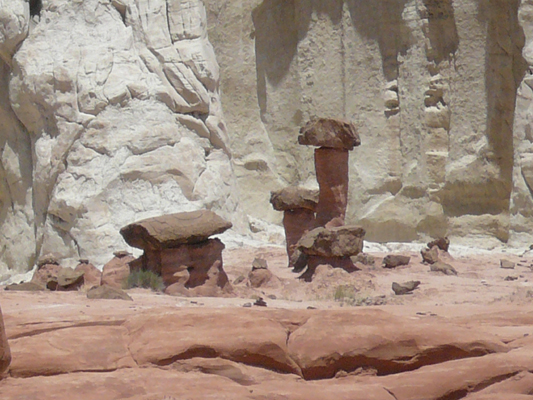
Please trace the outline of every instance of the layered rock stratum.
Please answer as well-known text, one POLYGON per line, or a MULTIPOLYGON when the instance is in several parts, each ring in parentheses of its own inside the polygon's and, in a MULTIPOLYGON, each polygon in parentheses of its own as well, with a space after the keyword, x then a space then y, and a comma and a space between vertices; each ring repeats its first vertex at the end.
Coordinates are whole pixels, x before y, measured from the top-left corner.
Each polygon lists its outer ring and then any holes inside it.
POLYGON ((102 266, 113 252, 126 246, 118 232, 120 228, 136 220, 161 214, 207 208, 213 209, 239 224, 234 174, 219 94, 219 67, 207 36, 206 13, 201 1, 121 1, 66 1, 60 0, 44 1, 4 0, 0 2, 1 108, 0 148, 1 152, 0 181, 0 269, 27 270, 38 255, 53 252, 64 259, 86 258, 102 266))
POLYGON ((370 241, 412 241, 444 236, 487 247, 504 242, 518 247, 531 244, 533 225, 533 139, 531 128, 533 93, 531 86, 533 7, 532 0, 382 0, 374 2, 351 0, 306 1, 296 0, 85 0, 0 0, 0 273, 28 271, 39 256, 53 251, 72 267, 80 257, 102 266, 114 251, 126 247, 118 231, 129 223, 154 216, 206 208, 218 212, 243 233, 251 221, 261 220, 251 230, 262 229, 263 222, 280 223, 282 216, 269 207, 270 192, 290 185, 317 188, 312 150, 297 145, 298 129, 315 117, 343 119, 355 125, 363 143, 350 156, 347 222, 363 225, 370 241))
POLYGON ((350 156, 350 181, 347 221, 363 225, 367 232, 366 239, 373 241, 408 241, 447 235, 467 239, 464 243, 491 245, 502 241, 516 245, 530 244, 533 209, 531 166, 531 96, 530 79, 533 2, 526 0, 381 0, 377 1, 335 0, 328 1, 234 0, 227 1, 207 0, 209 33, 221 70, 222 98, 244 207, 249 214, 275 222, 281 217, 270 209, 255 206, 268 200, 269 192, 290 185, 316 186, 311 151, 298 145, 294 135, 312 117, 343 118, 355 123, 363 143, 350 156))

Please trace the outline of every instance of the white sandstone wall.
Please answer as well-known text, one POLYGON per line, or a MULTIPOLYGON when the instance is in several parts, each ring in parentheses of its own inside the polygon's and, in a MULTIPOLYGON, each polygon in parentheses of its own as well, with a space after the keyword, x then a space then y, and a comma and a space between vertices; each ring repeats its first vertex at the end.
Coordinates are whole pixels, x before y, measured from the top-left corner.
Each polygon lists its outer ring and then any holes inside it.
POLYGON ((121 227, 140 218, 207 207, 232 220, 238 229, 245 228, 245 217, 238 209, 238 196, 219 93, 219 68, 207 35, 205 8, 200 0, 43 0, 39 15, 33 18, 28 32, 29 10, 27 1, 4 0, 11 8, 11 16, 5 16, 3 6, 0 16, 5 31, 12 31, 13 20, 19 21, 20 34, 6 35, 0 53, 4 59, 0 104, 0 117, 3 123, 0 130, 2 156, 0 170, 1 200, 0 273, 9 269, 25 271, 41 253, 55 252, 70 263, 81 257, 100 265, 109 260, 113 251, 127 247, 118 233, 121 227), (15 39, 22 42, 19 48, 14 43, 15 39))
MULTIPOLYGON (((281 216, 268 208, 269 191, 290 184, 314 185, 312 149, 296 145, 298 128, 313 116, 343 118, 354 121, 360 132, 363 144, 351 153, 348 221, 363 224, 367 231, 367 239, 377 241, 407 241, 447 235, 467 243, 489 246, 510 240, 518 227, 512 220, 510 205, 513 188, 513 127, 516 93, 527 67, 521 54, 525 39, 518 20, 519 0, 270 0, 258 1, 230 0, 207 0, 209 34, 221 67, 221 90, 240 187, 245 194, 245 207, 252 216, 278 222, 281 216)), ((525 240, 533 241, 529 231, 525 240)))

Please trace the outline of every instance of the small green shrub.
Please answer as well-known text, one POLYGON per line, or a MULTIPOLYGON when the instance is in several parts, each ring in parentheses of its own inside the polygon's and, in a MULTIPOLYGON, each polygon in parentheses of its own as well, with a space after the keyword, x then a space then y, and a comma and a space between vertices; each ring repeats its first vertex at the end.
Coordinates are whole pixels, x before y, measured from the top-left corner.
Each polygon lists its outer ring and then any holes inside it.
POLYGON ((354 301, 356 297, 357 290, 354 286, 350 285, 339 285, 336 289, 334 295, 334 300, 336 301, 345 302, 349 303, 354 301))
POLYGON ((140 269, 132 271, 128 277, 126 284, 126 289, 137 288, 145 288, 150 289, 154 291, 163 291, 164 285, 162 277, 152 271, 140 269))

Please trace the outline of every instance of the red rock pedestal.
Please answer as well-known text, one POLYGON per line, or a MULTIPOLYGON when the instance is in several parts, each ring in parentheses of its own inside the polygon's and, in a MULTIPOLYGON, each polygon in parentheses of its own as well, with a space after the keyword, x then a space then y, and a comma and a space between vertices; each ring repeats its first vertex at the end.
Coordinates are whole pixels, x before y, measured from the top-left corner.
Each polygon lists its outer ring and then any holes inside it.
POLYGON ((280 211, 284 212, 283 224, 285 231, 286 241, 286 245, 290 268, 295 268, 293 255, 296 249, 296 245, 302 236, 309 231, 315 228, 315 214, 318 198, 318 191, 295 187, 288 187, 281 190, 277 191, 271 193, 271 203, 274 209, 280 211))
POLYGON ((347 204, 349 178, 348 163, 349 154, 347 150, 322 147, 315 150, 315 164, 317 180, 320 188, 318 205, 316 211, 316 226, 324 226, 334 218, 340 218, 344 221, 347 204))
POLYGON ((306 209, 297 209, 293 210, 288 210, 284 212, 283 224, 284 226, 286 238, 286 245, 290 268, 294 267, 290 261, 296 248, 296 245, 300 239, 305 233, 314 228, 315 224, 314 212, 306 209))
POLYGON ((192 212, 188 212, 166 215, 139 221, 122 228, 120 232, 128 244, 144 250, 143 255, 133 268, 141 268, 161 275, 166 286, 165 293, 169 294, 191 296, 217 296, 232 292, 232 288, 223 269, 222 257, 223 243, 218 239, 207 239, 212 235, 224 232, 232 226, 231 222, 226 221, 213 212, 206 210, 200 210, 192 212))
POLYGON ((209 276, 209 271, 214 268, 219 271, 215 285, 222 289, 226 287, 229 283, 228 277, 222 268, 222 252, 225 247, 223 243, 218 239, 211 239, 197 244, 186 244, 173 248, 161 249, 161 275, 166 286, 182 281, 183 276, 182 271, 188 271, 189 277, 184 283, 185 288, 190 289, 203 285, 214 276, 209 276))

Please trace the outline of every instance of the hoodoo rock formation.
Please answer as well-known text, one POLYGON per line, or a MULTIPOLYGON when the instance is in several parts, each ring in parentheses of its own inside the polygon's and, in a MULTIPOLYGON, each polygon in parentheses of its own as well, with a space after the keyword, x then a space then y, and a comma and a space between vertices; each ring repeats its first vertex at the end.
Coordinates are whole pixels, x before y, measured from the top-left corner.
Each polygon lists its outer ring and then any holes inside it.
POLYGON ((220 294, 231 292, 231 286, 223 269, 222 252, 225 246, 219 239, 209 239, 211 235, 222 233, 233 225, 211 211, 205 210, 193 211, 161 216, 139 221, 122 228, 120 232, 129 245, 144 250, 141 260, 141 268, 161 275, 169 294, 214 296, 220 294))
POLYGON ((284 221, 289 262, 289 267, 293 267, 295 272, 301 271, 307 265, 309 269, 301 276, 306 280, 311 280, 318 265, 326 264, 342 268, 349 272, 357 270, 350 257, 355 256, 363 250, 364 229, 358 226, 343 226, 346 211, 349 179, 348 172, 348 151, 361 144, 354 124, 334 119, 321 118, 309 121, 300 131, 298 142, 302 145, 319 146, 315 151, 315 166, 319 185, 318 204, 310 201, 309 194, 302 189, 290 187, 278 192, 272 192, 271 202, 275 210, 285 210, 284 221), (289 213, 296 208, 306 208, 296 215, 289 213))
POLYGON ((239 232, 248 232, 247 216, 261 220, 260 227, 281 222, 281 215, 268 206, 270 192, 289 186, 313 187, 317 180, 331 208, 316 208, 319 227, 335 216, 363 226, 370 241, 413 241, 445 236, 488 248, 503 243, 521 247, 533 243, 533 136, 531 132, 533 45, 532 0, 404 0, 307 2, 294 0, 123 0, 47 1, 0 0, 0 275, 29 271, 41 255, 56 252, 66 267, 74 267, 80 258, 88 258, 100 269, 114 249, 126 247, 118 229, 135 220, 197 209, 212 209, 232 222, 239 232), (319 117, 352 121, 364 139, 357 156, 348 160, 345 150, 355 143, 350 135, 332 140, 323 134, 345 126, 334 121, 322 131, 315 126, 304 132, 300 142, 321 146, 313 156, 292 139, 292 134, 306 122, 319 117), (330 174, 329 168, 342 171, 339 175, 330 174))

